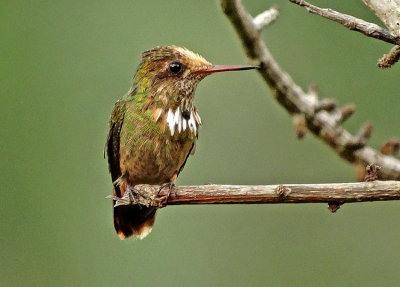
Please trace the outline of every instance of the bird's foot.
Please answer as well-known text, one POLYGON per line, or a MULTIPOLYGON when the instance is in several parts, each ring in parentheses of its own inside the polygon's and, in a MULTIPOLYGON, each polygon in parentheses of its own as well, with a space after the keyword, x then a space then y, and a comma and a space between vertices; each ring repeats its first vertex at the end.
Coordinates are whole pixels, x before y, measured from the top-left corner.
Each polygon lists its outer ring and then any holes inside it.
POLYGON ((128 185, 126 190, 123 196, 123 198, 126 198, 127 202, 128 200, 130 205, 138 203, 136 198, 138 194, 140 195, 132 186, 128 185))
POLYGON ((128 186, 124 193, 122 197, 119 197, 115 195, 108 197, 111 198, 116 201, 115 202, 114 207, 116 207, 122 205, 130 205, 137 204, 137 194, 133 187, 129 186, 128 186))
POLYGON ((161 185, 157 194, 157 197, 159 201, 159 207, 164 207, 167 205, 169 197, 170 197, 171 191, 174 191, 175 189, 175 185, 173 182, 169 182, 161 185), (169 188, 166 190, 163 189, 167 187, 169 188))
POLYGON ((115 195, 108 196, 107 198, 112 198, 115 202, 114 207, 116 207, 122 205, 137 205, 139 204, 149 206, 153 200, 154 196, 152 198, 151 193, 151 189, 149 192, 148 187, 148 185, 141 185, 137 187, 139 188, 133 187, 135 186, 128 185, 122 197, 119 197, 115 195))
POLYGON ((142 200, 150 202, 153 198, 151 195, 151 185, 143 184, 139 185, 137 185, 133 187, 128 186, 127 192, 129 192, 130 199, 131 198, 133 198, 134 202, 138 204, 138 200, 142 205, 142 200))

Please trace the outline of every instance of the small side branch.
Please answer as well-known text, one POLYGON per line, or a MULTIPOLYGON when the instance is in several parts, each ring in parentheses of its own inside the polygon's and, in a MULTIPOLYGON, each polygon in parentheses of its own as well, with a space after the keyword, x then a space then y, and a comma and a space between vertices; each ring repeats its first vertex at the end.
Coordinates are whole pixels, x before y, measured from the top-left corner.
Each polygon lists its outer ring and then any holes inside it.
POLYGON ((300 6, 304 7, 311 13, 319 15, 326 18, 334 21, 343 25, 349 29, 359 32, 369 37, 372 37, 393 44, 400 45, 400 38, 392 33, 388 30, 381 27, 373 23, 368 22, 350 15, 344 14, 328 8, 326 9, 320 8, 305 1, 301 0, 288 0, 291 2, 300 6))
MULTIPOLYGON (((400 181, 374 181, 372 182, 344 183, 316 184, 296 184, 274 185, 211 185, 189 186, 180 186, 175 188, 169 196, 167 205, 209 204, 265 204, 288 203, 327 203, 331 205, 340 205, 344 203, 375 201, 400 200, 400 181)), ((159 190, 160 186, 143 185, 138 185, 134 188, 142 193, 143 189, 149 194, 149 198, 154 198, 159 190)), ((123 200, 118 204, 131 204, 129 200, 123 200)), ((157 202, 153 202, 148 205, 159 206, 157 202)))
POLYGON ((265 11, 254 18, 254 23, 258 30, 260 30, 266 27, 271 24, 278 18, 279 14, 279 7, 277 6, 275 6, 270 9, 265 11))
POLYGON ((388 54, 386 54, 379 59, 377 65, 378 67, 383 68, 389 68, 393 66, 393 64, 394 64, 399 61, 400 57, 400 46, 396 45, 390 50, 388 54))

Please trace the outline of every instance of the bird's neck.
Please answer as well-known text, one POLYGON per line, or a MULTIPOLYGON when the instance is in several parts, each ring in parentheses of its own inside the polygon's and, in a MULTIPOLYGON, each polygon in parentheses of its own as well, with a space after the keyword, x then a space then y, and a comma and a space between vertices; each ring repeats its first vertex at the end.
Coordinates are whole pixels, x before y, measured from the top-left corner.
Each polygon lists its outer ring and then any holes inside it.
POLYGON ((197 135, 198 128, 202 123, 201 119, 193 102, 193 95, 182 95, 171 89, 165 88, 156 90, 149 86, 145 89, 141 86, 135 86, 132 87, 126 99, 130 101, 136 114, 140 114, 149 120, 158 124, 161 126, 163 130, 168 130, 171 136, 187 132, 197 135))

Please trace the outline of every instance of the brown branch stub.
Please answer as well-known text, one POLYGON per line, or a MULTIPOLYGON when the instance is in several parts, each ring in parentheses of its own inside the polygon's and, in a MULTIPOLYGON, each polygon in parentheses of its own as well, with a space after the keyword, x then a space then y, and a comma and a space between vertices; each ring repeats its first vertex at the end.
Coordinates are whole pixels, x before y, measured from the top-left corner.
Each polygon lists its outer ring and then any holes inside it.
POLYGON ((400 57, 400 46, 396 45, 390 50, 388 54, 384 54, 378 61, 377 66, 384 69, 385 68, 389 68, 397 62, 399 61, 400 57))
POLYGON ((288 0, 291 2, 300 6, 304 7, 308 12, 319 15, 326 18, 334 21, 343 25, 349 29, 359 32, 369 37, 372 37, 393 44, 400 45, 400 38, 389 31, 373 23, 368 22, 350 15, 344 14, 329 8, 321 8, 302 0, 288 0))
MULTIPOLYGON (((339 110, 329 105, 329 109, 317 99, 319 97, 311 96, 295 83, 288 73, 282 70, 271 54, 261 37, 259 32, 254 24, 253 19, 247 12, 239 0, 220 0, 224 11, 226 15, 231 22, 240 38, 244 49, 248 58, 249 63, 260 66, 258 71, 269 87, 274 97, 291 115, 298 114, 304 114, 308 130, 314 134, 326 143, 343 158, 351 163, 356 164, 366 165, 373 162, 382 167, 380 174, 381 178, 386 180, 395 179, 400 180, 400 161, 392 156, 385 155, 374 149, 366 145, 355 148, 353 144, 355 137, 342 127, 340 125, 341 122, 354 112, 354 106, 348 106, 344 109, 339 110)), ((304 1, 293 1, 304 3, 304 1)))
POLYGON ((337 104, 335 100, 331 99, 321 99, 317 104, 315 108, 315 111, 316 113, 323 110, 330 112, 336 109, 337 104))
POLYGON ((276 190, 274 190, 276 194, 280 197, 284 197, 288 196, 291 192, 291 189, 288 187, 283 185, 279 185, 274 189, 276 190))
POLYGON ((372 134, 373 126, 374 125, 370 122, 366 122, 360 129, 356 136, 357 139, 365 145, 370 138, 372 134))
POLYGON ((342 123, 352 116, 354 114, 355 110, 356 109, 354 104, 348 104, 339 109, 337 116, 337 121, 338 123, 342 123))
POLYGON ((396 139, 391 139, 384 143, 384 144, 381 149, 381 153, 387 155, 397 155, 398 152, 400 148, 400 140, 396 139))
MULTIPOLYGON (((171 205, 206 204, 256 204, 297 203, 329 203, 332 205, 339 205, 344 203, 374 201, 400 200, 400 181, 374 181, 372 182, 344 183, 316 184, 296 184, 274 185, 211 185, 189 186, 177 186, 168 199, 167 206, 171 205)), ((156 198, 160 187, 156 185, 137 185, 134 190, 147 198, 156 198)), ((118 201, 121 205, 138 204, 123 197, 122 201, 116 197, 108 197, 118 201)), ((159 201, 150 201, 150 205, 159 207, 159 201)))
POLYGON ((343 203, 341 202, 337 202, 331 201, 333 202, 328 202, 328 208, 330 212, 331 210, 331 213, 336 213, 336 211, 340 209, 340 208, 343 203))
POLYGON ((305 117, 305 115, 301 113, 299 113, 293 115, 293 124, 295 128, 295 134, 298 139, 303 139, 307 131, 307 125, 305 117))
POLYGON ((316 99, 318 99, 318 86, 316 84, 312 84, 308 86, 308 95, 315 98, 316 99))
POLYGON ((363 148, 367 143, 371 136, 373 128, 373 124, 370 122, 366 122, 359 130, 357 134, 355 136, 354 135, 352 140, 347 143, 346 148, 347 149, 351 152, 358 149, 363 148))

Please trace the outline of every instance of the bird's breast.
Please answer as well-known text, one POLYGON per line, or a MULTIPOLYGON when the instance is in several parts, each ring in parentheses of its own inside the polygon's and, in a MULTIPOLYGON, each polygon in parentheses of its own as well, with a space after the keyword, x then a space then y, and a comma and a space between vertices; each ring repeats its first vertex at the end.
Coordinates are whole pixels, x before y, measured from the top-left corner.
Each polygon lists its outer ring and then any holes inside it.
POLYGON ((154 111, 148 114, 149 118, 144 120, 143 116, 137 117, 127 117, 132 123, 125 123, 126 117, 124 120, 124 124, 121 131, 120 154, 120 164, 122 176, 126 178, 133 184, 161 184, 169 181, 177 175, 194 145, 199 125, 194 113, 187 118, 183 117, 179 107, 176 111, 171 109, 158 116, 159 111, 154 111))

